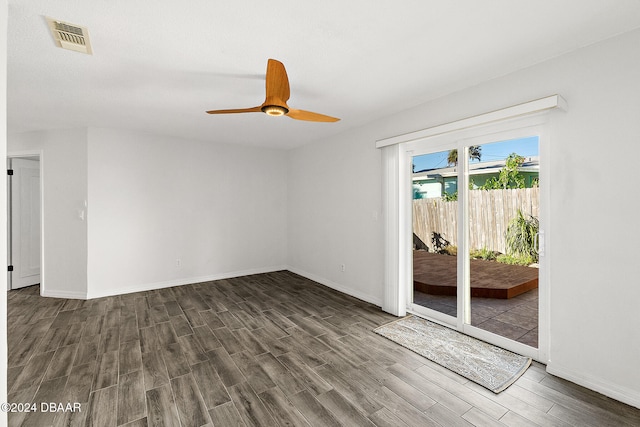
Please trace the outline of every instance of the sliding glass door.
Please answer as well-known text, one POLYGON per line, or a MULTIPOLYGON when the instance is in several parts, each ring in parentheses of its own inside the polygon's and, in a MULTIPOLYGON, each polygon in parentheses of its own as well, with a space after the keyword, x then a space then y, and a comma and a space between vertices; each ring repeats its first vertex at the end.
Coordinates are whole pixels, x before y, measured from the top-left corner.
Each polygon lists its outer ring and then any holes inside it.
POLYGON ((407 157, 411 160, 412 265, 412 278, 408 295, 408 310, 412 312, 503 347, 534 357, 538 354, 539 330, 540 202, 539 190, 541 181, 540 170, 539 135, 532 129, 519 130, 471 138, 450 138, 438 144, 431 141, 412 143, 407 157))
POLYGON ((468 221, 470 284, 470 324, 485 331, 536 348, 538 347, 538 278, 539 184, 539 163, 538 135, 487 143, 468 147, 477 157, 469 160, 468 221))
POLYGON ((413 249, 412 253, 413 265, 413 287, 410 293, 412 297, 411 309, 415 312, 436 318, 444 322, 455 325, 457 316, 457 306, 458 282, 456 249, 457 243, 458 213, 457 199, 458 183, 458 174, 456 164, 451 158, 453 149, 412 156, 412 207, 413 249))

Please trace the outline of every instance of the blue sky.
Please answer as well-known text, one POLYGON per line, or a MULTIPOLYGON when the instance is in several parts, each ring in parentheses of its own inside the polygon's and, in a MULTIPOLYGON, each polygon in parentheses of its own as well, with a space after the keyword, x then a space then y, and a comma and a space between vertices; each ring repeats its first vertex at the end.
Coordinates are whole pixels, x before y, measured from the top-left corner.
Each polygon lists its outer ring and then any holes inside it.
MULTIPOLYGON (((508 155, 514 152, 525 157, 534 156, 538 156, 538 136, 517 139, 485 144, 481 145, 481 162, 506 159, 508 155)), ((414 157, 413 162, 415 166, 415 171, 446 167, 447 163, 448 150, 441 152, 428 154, 414 157)))

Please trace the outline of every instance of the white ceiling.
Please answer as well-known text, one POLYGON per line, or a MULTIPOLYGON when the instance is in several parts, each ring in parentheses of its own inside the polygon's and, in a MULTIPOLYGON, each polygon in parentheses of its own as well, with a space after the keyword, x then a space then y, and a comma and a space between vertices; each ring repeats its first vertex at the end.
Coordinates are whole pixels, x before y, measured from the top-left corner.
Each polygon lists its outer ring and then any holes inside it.
POLYGON ((289 149, 334 135, 424 102, 630 30, 640 27, 640 0, 422 0, 404 1, 378 0, 268 1, 170 0, 138 1, 128 0, 9 0, 8 71, 8 132, 91 126, 121 128, 201 140, 289 149), (284 62, 291 84, 290 106, 342 118, 338 123, 312 123, 261 114, 207 115, 204 110, 257 106, 264 101, 264 76, 268 57, 284 62), (54 47, 44 16, 88 27, 94 52, 91 56, 54 47))

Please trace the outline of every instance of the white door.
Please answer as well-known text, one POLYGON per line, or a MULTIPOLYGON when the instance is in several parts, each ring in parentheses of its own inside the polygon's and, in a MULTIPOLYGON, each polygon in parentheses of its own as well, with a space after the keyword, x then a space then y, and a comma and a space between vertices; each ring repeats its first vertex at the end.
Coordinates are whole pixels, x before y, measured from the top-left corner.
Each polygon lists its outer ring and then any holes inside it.
POLYGON ((10 264, 14 269, 10 274, 11 282, 11 290, 40 283, 40 250, 41 232, 40 227, 41 223, 40 194, 40 165, 38 160, 13 158, 11 162, 11 168, 14 172, 11 176, 10 225, 11 244, 10 249, 10 264))

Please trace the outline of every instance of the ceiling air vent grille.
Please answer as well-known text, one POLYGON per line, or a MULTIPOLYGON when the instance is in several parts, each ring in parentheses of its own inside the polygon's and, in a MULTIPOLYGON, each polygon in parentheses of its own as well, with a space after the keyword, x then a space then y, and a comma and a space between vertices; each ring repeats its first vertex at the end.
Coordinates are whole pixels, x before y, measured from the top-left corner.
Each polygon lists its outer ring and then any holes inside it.
POLYGON ((89 54, 92 54, 92 51, 87 28, 64 22, 47 17, 46 19, 57 46, 66 49, 89 54))

